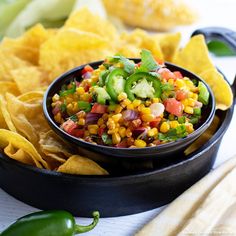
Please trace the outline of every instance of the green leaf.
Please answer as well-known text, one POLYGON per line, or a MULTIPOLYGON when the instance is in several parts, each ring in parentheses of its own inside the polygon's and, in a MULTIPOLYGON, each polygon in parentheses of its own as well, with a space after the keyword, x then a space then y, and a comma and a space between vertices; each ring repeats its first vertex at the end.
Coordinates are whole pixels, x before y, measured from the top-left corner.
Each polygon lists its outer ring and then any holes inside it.
POLYGON ((228 45, 223 42, 214 40, 215 41, 210 41, 207 45, 210 52, 217 56, 235 56, 236 54, 236 52, 231 49, 228 45))
POLYGON ((108 145, 111 145, 112 144, 112 140, 107 133, 103 133, 101 137, 103 142, 108 145))
POLYGON ((136 70, 144 72, 154 71, 160 68, 160 66, 159 66, 149 50, 143 49, 141 52, 141 66, 136 70))
POLYGON ((79 120, 78 119, 76 115, 77 114, 70 116, 69 119, 75 122, 79 120))
POLYGON ((61 104, 60 108, 61 112, 65 112, 67 107, 65 103, 64 103, 62 104, 61 104))
POLYGON ((134 62, 120 55, 115 55, 117 56, 113 56, 111 62, 120 62, 124 65, 124 69, 127 73, 132 74, 134 72, 135 66, 134 62))
POLYGON ((76 90, 76 86, 75 82, 72 82, 72 87, 70 89, 64 90, 66 88, 62 86, 62 88, 59 94, 60 97, 66 96, 70 94, 74 94, 76 90))
POLYGON ((164 84, 162 84, 161 87, 162 91, 169 92, 169 91, 173 91, 174 90, 174 86, 172 84, 166 83, 164 84))
POLYGON ((83 101, 78 101, 78 107, 81 111, 82 110, 86 112, 89 112, 91 109, 91 104, 89 102, 83 101))

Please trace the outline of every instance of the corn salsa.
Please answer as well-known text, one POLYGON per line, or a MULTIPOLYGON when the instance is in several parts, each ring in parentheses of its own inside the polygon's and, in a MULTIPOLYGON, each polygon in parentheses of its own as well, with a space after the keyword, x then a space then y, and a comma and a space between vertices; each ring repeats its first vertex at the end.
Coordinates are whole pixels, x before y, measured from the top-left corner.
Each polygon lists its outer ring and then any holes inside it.
POLYGON ((201 115, 202 107, 208 105, 209 93, 205 85, 200 81, 195 81, 183 76, 180 71, 170 71, 161 61, 157 62, 148 50, 142 50, 141 55, 141 60, 138 64, 120 55, 116 55, 105 59, 103 63, 97 68, 93 68, 89 65, 84 66, 81 75, 62 86, 60 91, 53 96, 51 105, 54 118, 62 130, 75 137, 94 144, 110 146, 121 148, 136 148, 150 147, 177 140, 184 137, 193 132, 201 120, 202 114, 201 115))

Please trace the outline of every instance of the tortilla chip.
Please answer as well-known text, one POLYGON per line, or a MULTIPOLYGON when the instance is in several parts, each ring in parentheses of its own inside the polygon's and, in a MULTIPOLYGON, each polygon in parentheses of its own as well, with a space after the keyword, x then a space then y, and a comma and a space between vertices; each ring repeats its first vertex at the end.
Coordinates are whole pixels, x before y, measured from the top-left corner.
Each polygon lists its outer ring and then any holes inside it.
POLYGON ((14 132, 8 130, 2 129, 0 129, 0 148, 4 149, 5 155, 10 154, 10 157, 14 156, 14 160, 18 158, 18 161, 24 160, 26 160, 22 158, 22 151, 17 152, 21 149, 33 160, 35 166, 39 168, 45 167, 43 168, 49 169, 48 165, 42 158, 33 145, 26 139, 22 136, 14 132), (13 148, 15 151, 15 153, 12 152, 13 148), (12 145, 9 147, 7 146, 12 145))
MULTIPOLYGON (((162 50, 161 50, 159 42, 151 35, 148 35, 144 30, 138 29, 136 29, 130 33, 123 33, 120 38, 122 42, 120 46, 118 48, 118 52, 122 53, 123 48, 126 44, 131 45, 132 45, 138 48, 139 52, 137 56, 138 57, 140 57, 140 50, 144 48, 150 50, 155 57, 155 58, 162 59, 163 59, 163 57, 162 50)), ((130 57, 133 55, 126 55, 130 57)))
POLYGON ((35 145, 37 145, 39 140, 39 136, 41 132, 46 132, 50 129, 47 123, 43 114, 42 106, 42 102, 43 96, 38 100, 37 100, 33 103, 29 103, 21 101, 16 97, 14 95, 7 93, 6 95, 7 109, 10 115, 11 119, 14 124, 16 128, 17 132, 21 133, 26 138, 35 145))
POLYGON ((203 78, 205 81, 211 88, 214 94, 216 101, 216 108, 222 110, 227 110, 233 103, 233 96, 232 91, 229 85, 225 80, 222 74, 220 73, 215 69, 210 69, 201 73, 199 76, 203 78))
POLYGON ((1 128, 7 128, 12 131, 15 132, 16 132, 16 129, 13 123, 10 115, 8 111, 6 102, 5 98, 1 95, 0 96, 0 120, 1 128))
POLYGON ((154 36, 159 43, 160 45, 161 50, 163 54, 164 61, 172 62, 176 54, 178 49, 179 49, 179 46, 181 38, 181 33, 179 32, 177 33, 173 33, 159 34, 154 36))
POLYGON ((12 77, 21 93, 25 93, 30 91, 39 89, 45 82, 44 73, 37 67, 32 66, 29 66, 25 67, 21 67, 17 69, 13 69, 11 72, 12 77))
POLYGON ((15 82, 7 81, 0 81, 0 95, 6 96, 5 95, 7 92, 12 93, 12 94, 17 96, 18 94, 19 96, 20 92, 15 82))
POLYGON ((30 91, 30 92, 22 94, 19 96, 18 97, 19 100, 23 102, 32 103, 39 101, 40 101, 41 104, 41 101, 44 95, 44 92, 40 91, 30 91))
POLYGON ((93 14, 88 8, 84 7, 84 8, 72 13, 66 22, 63 28, 67 29, 72 28, 77 29, 81 31, 92 33, 110 40, 114 41, 118 39, 118 34, 116 28, 108 21, 102 18, 98 15, 93 14))
POLYGON ((191 38, 185 47, 177 52, 175 57, 173 60, 174 63, 184 68, 189 70, 194 73, 198 75, 207 70, 211 69, 215 69, 215 68, 211 60, 209 55, 207 46, 205 42, 204 37, 203 35, 198 35, 191 38))
POLYGON ((50 73, 50 80, 52 80, 66 71, 80 65, 90 62, 103 59, 112 53, 109 50, 109 42, 104 38, 100 36, 93 33, 80 31, 75 29, 69 29, 64 29, 59 32, 53 37, 52 37, 41 46, 40 53, 40 64, 44 70, 50 73))
POLYGON ((41 24, 37 24, 31 28, 20 37, 15 39, 8 38, 4 38, 1 44, 0 49, 5 51, 18 57, 33 64, 37 65, 39 60, 39 49, 42 43, 46 41, 52 34, 44 28, 41 24))
POLYGON ((13 81, 12 75, 11 72, 13 69, 17 69, 21 67, 26 67, 31 65, 27 62, 17 57, 12 54, 6 52, 2 50, 0 50, 0 80, 3 81, 13 81))
POLYGON ((109 174, 106 170, 101 167, 95 162, 87 158, 77 155, 73 155, 62 165, 59 167, 57 171, 69 174, 86 175, 107 175, 109 174))

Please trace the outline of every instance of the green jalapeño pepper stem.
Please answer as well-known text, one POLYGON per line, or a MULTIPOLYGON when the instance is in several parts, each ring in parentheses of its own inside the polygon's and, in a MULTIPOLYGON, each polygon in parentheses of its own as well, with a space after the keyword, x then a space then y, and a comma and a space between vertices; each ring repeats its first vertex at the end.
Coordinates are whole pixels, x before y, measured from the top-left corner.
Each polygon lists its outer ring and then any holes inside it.
POLYGON ((125 81, 125 79, 128 75, 129 74, 122 69, 120 68, 116 68, 118 69, 114 69, 107 77, 106 82, 106 89, 110 96, 113 101, 117 102, 118 100, 117 98, 120 93, 124 91, 125 81))
POLYGON ((70 213, 66 211, 41 211, 39 212, 33 213, 25 216, 19 219, 0 234, 2 236, 71 236, 82 233, 87 232, 93 229, 97 225, 99 218, 99 212, 95 211, 93 214, 94 219, 92 223, 88 226, 84 226, 76 225, 74 217, 70 213))
MULTIPOLYGON (((133 91, 132 90, 133 86, 138 84, 139 81, 146 80, 146 82, 150 83, 147 87, 148 87, 147 89, 143 87, 142 86, 142 90, 147 90, 149 89, 151 83, 152 87, 153 93, 152 92, 153 97, 155 97, 159 98, 161 95, 161 83, 158 77, 155 76, 147 72, 137 72, 128 77, 128 78, 126 81, 125 87, 125 91, 129 99, 132 101, 135 99, 135 95, 133 91)), ((137 94, 136 94, 137 96, 139 95, 137 94)), ((147 92, 149 91, 145 91, 147 92)), ((144 98, 143 96, 142 98, 144 98)))

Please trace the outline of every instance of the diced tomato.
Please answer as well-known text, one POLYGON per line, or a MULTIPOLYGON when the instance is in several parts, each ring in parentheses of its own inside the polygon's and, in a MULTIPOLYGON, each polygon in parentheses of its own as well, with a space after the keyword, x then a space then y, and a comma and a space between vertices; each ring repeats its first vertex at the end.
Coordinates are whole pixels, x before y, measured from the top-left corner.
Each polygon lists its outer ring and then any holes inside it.
POLYGON ((116 147, 121 148, 127 148, 128 146, 128 144, 127 139, 123 139, 121 142, 116 145, 116 147))
POLYGON ((165 62, 161 59, 156 57, 154 57, 156 61, 159 65, 163 65, 164 63, 165 62))
POLYGON ((87 83, 84 87, 84 91, 87 92, 88 92, 91 86, 88 84, 87 83))
POLYGON ((175 98, 169 98, 165 100, 164 103, 165 108, 168 113, 169 111, 169 113, 177 116, 181 116, 183 111, 183 107, 181 102, 177 101, 175 98))
POLYGON ((89 65, 87 65, 83 68, 82 73, 83 74, 84 74, 88 72, 93 72, 94 69, 89 65))
POLYGON ((71 135, 72 135, 76 137, 83 138, 85 130, 84 132, 84 129, 74 129, 73 131, 72 129, 71 135))
POLYGON ((77 128, 78 127, 77 123, 76 123, 70 119, 68 119, 68 120, 64 122, 61 126, 62 129, 67 132, 67 133, 72 135, 73 130, 77 128))
POLYGON ((177 90, 176 93, 176 99, 179 101, 183 100, 187 98, 187 93, 185 91, 181 90, 177 90))
POLYGON ((167 80, 171 79, 175 79, 175 77, 174 73, 169 70, 170 69, 164 68, 160 68, 158 71, 158 72, 161 76, 162 78, 167 80))
POLYGON ((154 128, 158 126, 161 120, 161 118, 159 117, 155 118, 154 120, 150 121, 149 125, 150 125, 151 128, 154 128))
POLYGON ((138 67, 140 67, 142 63, 140 62, 135 65, 138 67))
POLYGON ((100 138, 105 131, 105 128, 99 127, 98 132, 98 136, 100 136, 100 138))
POLYGON ((173 72, 177 80, 178 79, 182 79, 183 77, 183 76, 180 71, 175 71, 173 72))
POLYGON ((91 111, 91 113, 95 113, 102 114, 107 112, 107 107, 108 106, 104 105, 98 103, 95 103, 92 108, 91 111))

